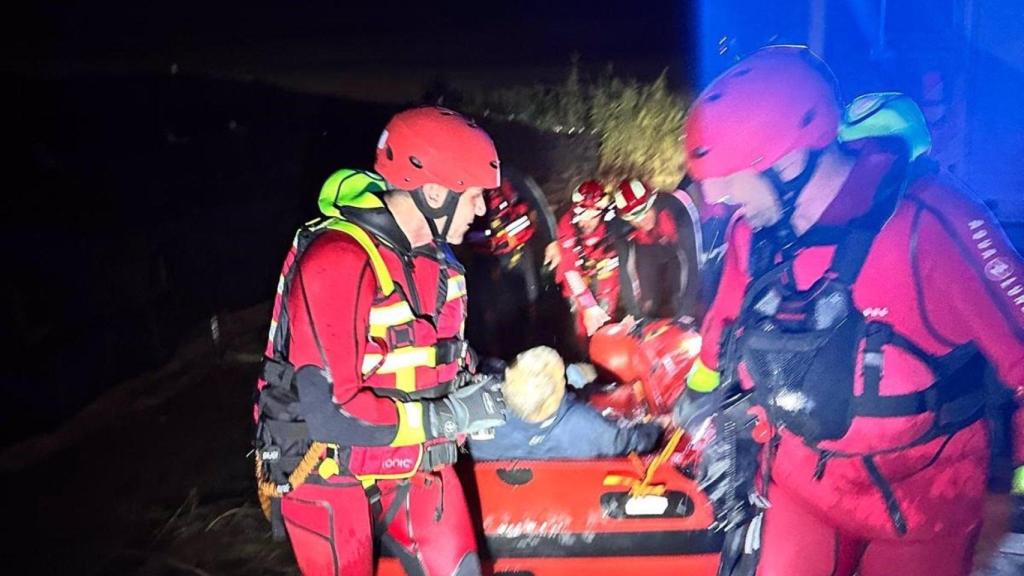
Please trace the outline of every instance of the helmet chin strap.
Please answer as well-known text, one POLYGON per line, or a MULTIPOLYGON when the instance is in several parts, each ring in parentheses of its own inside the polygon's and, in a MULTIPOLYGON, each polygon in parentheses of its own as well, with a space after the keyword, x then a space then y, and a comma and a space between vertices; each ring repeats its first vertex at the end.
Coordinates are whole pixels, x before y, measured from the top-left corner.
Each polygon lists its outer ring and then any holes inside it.
POLYGON ((772 185, 781 206, 781 214, 779 220, 769 228, 781 248, 785 257, 789 257, 796 241, 797 235, 792 227, 791 219, 796 207, 796 201, 814 174, 824 150, 820 149, 809 151, 806 163, 802 171, 795 177, 787 181, 782 180, 777 170, 770 168, 764 171, 764 175, 772 185))
POLYGON ((436 208, 431 206, 427 200, 421 187, 410 192, 412 199, 417 207, 426 218, 428 225, 435 240, 441 242, 447 242, 447 234, 452 224, 454 215, 459 201, 459 194, 453 192, 448 190, 444 201, 440 207, 436 208), (445 218, 445 223, 443 229, 439 231, 436 225, 436 219, 445 218))

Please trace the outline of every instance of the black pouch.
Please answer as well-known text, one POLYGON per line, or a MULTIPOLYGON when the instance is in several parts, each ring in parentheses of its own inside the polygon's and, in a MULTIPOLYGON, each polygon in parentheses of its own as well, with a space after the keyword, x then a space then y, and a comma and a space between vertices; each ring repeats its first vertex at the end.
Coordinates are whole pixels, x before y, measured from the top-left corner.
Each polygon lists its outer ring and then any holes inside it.
POLYGON ((863 316, 853 305, 849 287, 831 278, 823 278, 807 291, 799 292, 774 288, 761 298, 740 336, 741 359, 756 384, 754 391, 758 404, 764 406, 772 422, 799 435, 809 444, 843 437, 849 429, 853 415, 853 391, 857 351, 865 329, 863 316))

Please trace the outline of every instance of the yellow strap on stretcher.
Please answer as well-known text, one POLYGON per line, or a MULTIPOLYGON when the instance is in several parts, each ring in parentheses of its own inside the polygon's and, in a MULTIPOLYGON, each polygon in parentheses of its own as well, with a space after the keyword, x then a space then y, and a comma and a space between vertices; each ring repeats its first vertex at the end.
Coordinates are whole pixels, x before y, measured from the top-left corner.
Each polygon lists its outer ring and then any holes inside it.
MULTIPOLYGON (((673 433, 668 442, 659 454, 647 466, 642 478, 638 478, 614 474, 607 475, 602 482, 604 486, 628 486, 630 497, 655 496, 663 496, 667 487, 663 484, 652 484, 653 480, 658 470, 673 454, 682 438, 683 431, 679 429, 673 433)), ((635 453, 631 453, 630 457, 634 464, 639 460, 635 453)))

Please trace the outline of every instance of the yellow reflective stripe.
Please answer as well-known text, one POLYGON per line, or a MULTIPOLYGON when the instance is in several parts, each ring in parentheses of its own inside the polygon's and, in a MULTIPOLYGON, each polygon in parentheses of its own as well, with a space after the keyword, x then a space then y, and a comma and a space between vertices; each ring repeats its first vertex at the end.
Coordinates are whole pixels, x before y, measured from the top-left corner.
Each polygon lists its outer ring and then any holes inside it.
POLYGON ((1011 492, 1020 495, 1024 495, 1024 465, 1017 467, 1014 473, 1011 486, 1011 492))
POLYGON ((379 288, 385 296, 390 295, 394 289, 394 283, 379 251, 368 234, 361 228, 350 222, 338 219, 331 219, 326 222, 326 227, 349 235, 366 251, 377 279, 379 288))
POLYGON ((406 392, 413 392, 416 388, 416 367, 403 367, 405 368, 398 369, 395 374, 396 380, 395 385, 397 389, 406 392))
POLYGON ((370 308, 369 321, 371 328, 371 332, 377 326, 382 326, 386 329, 388 327, 403 324, 411 321, 415 318, 411 309, 407 302, 401 301, 390 305, 370 308))
MULTIPOLYGON (((436 351, 433 346, 428 347, 403 347, 387 353, 383 358, 383 363, 376 373, 381 374, 387 374, 396 373, 399 369, 420 366, 435 367, 436 351)), ((364 374, 369 373, 381 362, 382 355, 373 353, 366 353, 361 367, 364 374)))
POLYGON ((426 442, 422 402, 396 402, 398 417, 398 430, 394 439, 389 445, 393 447, 412 446, 426 442))
POLYGON ((461 275, 456 275, 448 278, 447 287, 447 296, 446 301, 451 301, 463 297, 467 294, 465 277, 461 275))
POLYGON ((698 358, 689 373, 687 379, 687 386, 691 389, 703 393, 710 392, 717 388, 720 382, 720 378, 718 372, 709 368, 698 358))

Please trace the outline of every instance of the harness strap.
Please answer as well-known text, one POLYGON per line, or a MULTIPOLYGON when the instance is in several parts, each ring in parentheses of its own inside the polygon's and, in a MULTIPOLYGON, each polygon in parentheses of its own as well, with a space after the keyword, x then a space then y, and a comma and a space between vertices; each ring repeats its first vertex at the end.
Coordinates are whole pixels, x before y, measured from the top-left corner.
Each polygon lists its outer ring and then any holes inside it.
POLYGON ((895 529, 900 536, 905 535, 908 530, 907 521, 905 516, 893 491, 891 486, 878 469, 874 461, 874 456, 865 456, 862 460, 868 473, 872 480, 883 496, 885 505, 891 521, 895 529))
POLYGON ((438 399, 447 396, 461 386, 461 378, 457 377, 453 379, 428 389, 421 390, 417 390, 409 392, 398 389, 384 388, 376 388, 373 390, 375 394, 402 402, 412 402, 420 400, 438 399))
POLYGON ((392 501, 387 510, 382 509, 382 492, 375 482, 364 487, 368 499, 373 525, 374 542, 380 542, 381 537, 387 532, 388 527, 397 515, 403 504, 411 488, 411 484, 407 479, 397 483, 392 501))
POLYGON ((838 243, 831 263, 830 270, 840 282, 847 286, 852 286, 859 274, 867 257, 878 231, 867 228, 854 228, 848 232, 845 238, 838 243))
POLYGON ((936 426, 945 431, 958 429, 976 421, 985 402, 985 391, 964 386, 961 381, 978 368, 983 359, 973 347, 966 346, 959 348, 940 358, 934 357, 906 338, 899 334, 887 323, 874 321, 867 323, 862 365, 863 370, 864 394, 853 398, 854 414, 859 416, 884 417, 909 416, 932 412, 936 414, 936 426), (884 370, 883 349, 884 345, 893 345, 906 350, 929 366, 936 378, 935 383, 925 390, 893 396, 880 396, 880 381, 884 370))

